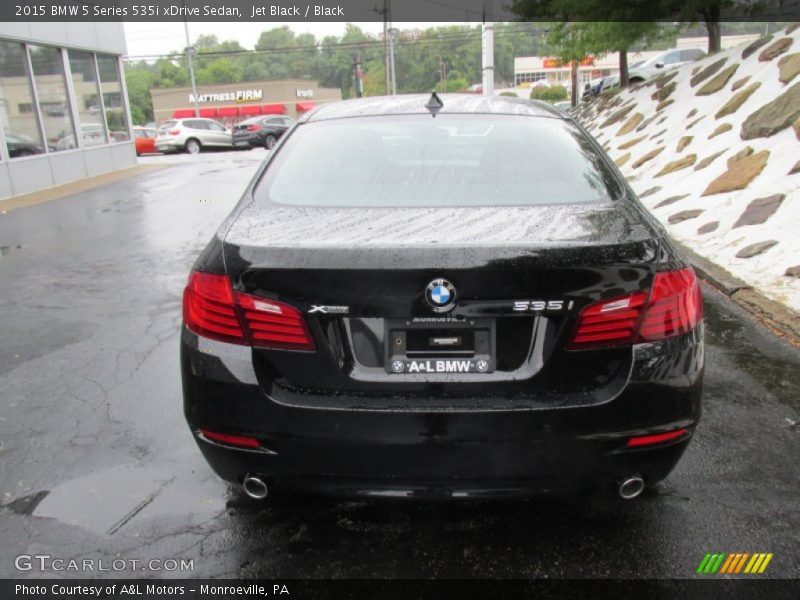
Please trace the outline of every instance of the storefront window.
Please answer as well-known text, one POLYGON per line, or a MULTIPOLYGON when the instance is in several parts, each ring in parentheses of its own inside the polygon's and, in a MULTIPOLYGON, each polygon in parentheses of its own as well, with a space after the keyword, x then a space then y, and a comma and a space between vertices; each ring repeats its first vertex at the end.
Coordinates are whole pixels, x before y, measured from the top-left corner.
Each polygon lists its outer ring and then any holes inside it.
POLYGON ((73 87, 76 98, 79 124, 82 138, 83 146, 87 147, 107 143, 106 129, 103 120, 99 86, 97 80, 93 53, 71 50, 68 53, 73 87))
POLYGON ((119 65, 116 57, 98 54, 97 59, 102 95, 106 113, 106 119, 111 142, 129 141, 129 130, 126 109, 120 81, 119 65))
POLYGON ((40 154, 45 151, 34 107, 32 91, 24 49, 21 44, 0 40, 0 116, 10 159, 40 154))
POLYGON ((65 73, 60 50, 51 47, 29 46, 33 73, 33 77, 37 93, 44 132, 48 147, 55 151, 67 150, 76 148, 75 130, 67 93, 65 73))

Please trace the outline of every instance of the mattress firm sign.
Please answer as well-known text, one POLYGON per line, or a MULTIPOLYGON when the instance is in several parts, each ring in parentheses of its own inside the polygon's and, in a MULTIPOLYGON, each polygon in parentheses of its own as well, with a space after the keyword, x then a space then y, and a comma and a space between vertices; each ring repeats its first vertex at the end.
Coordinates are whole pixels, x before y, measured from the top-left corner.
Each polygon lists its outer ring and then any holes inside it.
POLYGON ((194 103, 196 98, 197 103, 212 102, 243 102, 260 101, 263 97, 263 90, 236 90, 236 91, 194 95, 189 93, 189 102, 194 103))

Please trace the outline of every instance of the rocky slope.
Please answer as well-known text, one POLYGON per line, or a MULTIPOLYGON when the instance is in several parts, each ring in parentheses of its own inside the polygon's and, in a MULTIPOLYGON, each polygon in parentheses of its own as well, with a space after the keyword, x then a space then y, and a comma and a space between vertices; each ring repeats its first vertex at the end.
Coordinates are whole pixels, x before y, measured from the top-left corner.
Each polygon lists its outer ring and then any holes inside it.
POLYGON ((576 109, 575 114, 613 158, 643 202, 665 225, 673 237, 743 280, 768 297, 800 312, 800 38, 797 25, 781 32, 667 72, 649 83, 604 97, 576 109))

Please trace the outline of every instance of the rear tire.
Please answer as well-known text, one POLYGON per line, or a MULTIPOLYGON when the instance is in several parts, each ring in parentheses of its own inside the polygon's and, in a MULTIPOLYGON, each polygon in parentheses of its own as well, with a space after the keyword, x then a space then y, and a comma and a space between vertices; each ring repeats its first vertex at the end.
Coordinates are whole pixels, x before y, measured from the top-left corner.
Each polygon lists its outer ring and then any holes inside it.
POLYGON ((197 154, 201 151, 202 147, 200 143, 197 139, 192 138, 187 140, 185 144, 185 151, 190 154, 197 154))
POLYGON ((277 143, 277 139, 275 136, 271 135, 267 135, 265 139, 264 146, 267 150, 272 150, 275 146, 277 143))

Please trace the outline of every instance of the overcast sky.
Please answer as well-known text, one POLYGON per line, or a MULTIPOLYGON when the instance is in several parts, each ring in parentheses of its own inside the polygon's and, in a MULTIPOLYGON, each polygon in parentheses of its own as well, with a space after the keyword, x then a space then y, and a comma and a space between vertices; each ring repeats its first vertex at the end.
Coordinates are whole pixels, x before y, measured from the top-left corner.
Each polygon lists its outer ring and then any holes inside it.
MULTIPOLYGON (((245 48, 252 49, 262 31, 286 25, 296 33, 311 33, 318 39, 328 35, 343 35, 347 23, 338 22, 328 23, 314 23, 308 22, 296 23, 254 22, 241 23, 227 22, 208 23, 202 22, 189 22, 190 38, 192 42, 201 34, 214 34, 221 41, 236 40, 245 48)), ((161 54, 183 49, 185 44, 184 22, 125 22, 124 25, 129 56, 161 54)), ((393 23, 398 29, 423 29, 437 25, 449 25, 449 23, 393 23)), ((382 31, 383 26, 382 22, 354 23, 364 31, 377 34, 382 31)))

